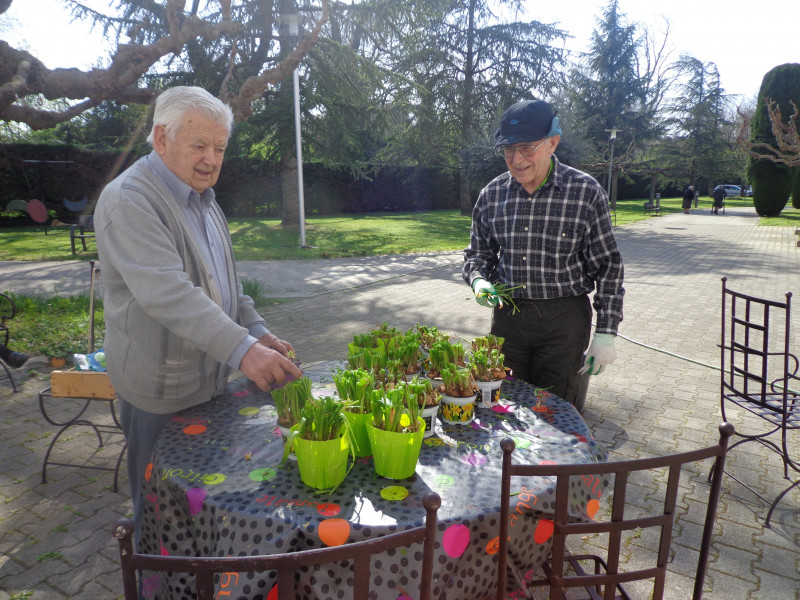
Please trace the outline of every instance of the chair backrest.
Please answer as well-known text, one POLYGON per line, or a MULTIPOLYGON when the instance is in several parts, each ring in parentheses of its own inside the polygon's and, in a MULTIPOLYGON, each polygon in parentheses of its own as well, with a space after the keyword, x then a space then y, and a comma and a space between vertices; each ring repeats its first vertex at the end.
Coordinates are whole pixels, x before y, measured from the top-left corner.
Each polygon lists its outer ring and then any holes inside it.
POLYGON ((719 427, 720 437, 718 444, 701 449, 665 456, 605 463, 520 465, 512 464, 513 440, 508 437, 501 442, 503 457, 497 598, 505 598, 512 477, 555 477, 555 496, 553 522, 553 545, 549 582, 551 599, 562 599, 565 588, 605 586, 604 591, 597 598, 616 599, 616 585, 639 580, 653 580, 652 600, 662 600, 681 473, 685 464, 714 458, 714 474, 711 482, 695 579, 694 600, 701 599, 704 578, 729 439, 734 434, 734 425, 723 422, 719 427), (613 475, 612 505, 609 519, 579 521, 569 515, 571 485, 583 486, 600 478, 610 479, 613 475), (568 536, 583 535, 605 534, 597 540, 607 540, 606 573, 565 575, 566 540, 568 536), (639 529, 657 528, 661 531, 655 565, 620 571, 620 557, 624 536, 639 535, 639 529), (657 503, 652 501, 652 472, 646 483, 647 502, 633 497, 627 511, 629 484, 639 484, 646 472, 655 470, 659 482, 665 469, 666 485, 660 483, 657 503), (655 505, 659 509, 654 513, 644 514, 646 505, 655 505))
POLYGON ((139 600, 135 573, 140 570, 195 574, 197 600, 213 600, 215 596, 215 575, 273 571, 277 573, 278 600, 295 600, 295 572, 300 567, 345 561, 351 561, 354 569, 353 599, 358 600, 368 600, 369 594, 371 555, 422 542, 423 548, 419 599, 428 600, 431 593, 434 547, 437 525, 437 512, 442 503, 439 495, 430 491, 422 500, 426 511, 426 521, 423 526, 371 539, 339 546, 271 555, 232 557, 193 557, 159 556, 134 553, 132 539, 134 525, 130 519, 120 519, 115 526, 114 535, 119 540, 120 556, 124 587, 125 600, 139 600))
POLYGON ((735 396, 768 411, 777 412, 786 412, 789 392, 789 381, 798 370, 798 358, 790 352, 790 328, 791 292, 785 292, 785 302, 772 301, 736 292, 726 286, 727 278, 722 277, 721 338, 721 393, 723 397, 735 396))

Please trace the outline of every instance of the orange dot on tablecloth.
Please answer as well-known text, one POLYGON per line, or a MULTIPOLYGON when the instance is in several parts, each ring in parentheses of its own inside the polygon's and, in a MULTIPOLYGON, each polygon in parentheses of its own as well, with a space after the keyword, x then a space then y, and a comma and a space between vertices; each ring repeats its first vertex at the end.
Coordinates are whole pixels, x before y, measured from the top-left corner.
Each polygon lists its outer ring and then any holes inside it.
POLYGON ((183 429, 183 432, 188 435, 195 435, 204 433, 207 429, 206 425, 194 424, 193 425, 189 425, 183 429))
POLYGON ((551 538, 554 530, 554 525, 552 520, 546 519, 542 519, 537 525, 534 532, 534 542, 541 545, 551 538))
POLYGON ((344 519, 335 518, 322 521, 319 526, 318 532, 320 540, 327 546, 339 546, 344 544, 350 536, 350 523, 344 519))
POLYGON ((595 515, 599 508, 599 501, 596 499, 590 499, 587 504, 587 513, 590 518, 594 519, 595 515))
POLYGON ((485 549, 488 555, 493 555, 499 553, 499 537, 495 537, 488 542, 485 549))

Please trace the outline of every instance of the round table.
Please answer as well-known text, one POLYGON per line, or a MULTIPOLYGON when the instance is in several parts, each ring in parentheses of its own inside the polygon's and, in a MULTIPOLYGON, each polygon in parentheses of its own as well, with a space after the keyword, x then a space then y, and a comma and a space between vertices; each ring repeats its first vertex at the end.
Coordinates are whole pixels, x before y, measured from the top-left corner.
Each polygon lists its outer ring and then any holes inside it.
MULTIPOLYGON (((231 556, 280 553, 351 542, 421 525, 425 518, 422 498, 430 489, 441 495, 434 573, 433 598, 491 598, 495 584, 502 452, 498 443, 507 436, 516 439, 515 459, 522 463, 605 461, 608 454, 594 439, 578 412, 569 403, 523 382, 506 379, 501 387, 501 403, 492 409, 476 406, 475 422, 465 426, 437 422, 436 435, 424 440, 416 472, 411 478, 394 482, 375 475, 371 457, 356 459, 344 482, 332 493, 320 493, 302 483, 295 460, 282 461, 283 443, 271 397, 245 380, 230 384, 225 395, 176 415, 161 431, 145 485, 146 505, 140 552, 187 556, 231 556)), ((541 479, 512 480, 512 518, 509 557, 511 586, 519 586, 548 555, 551 548, 547 517, 553 496, 552 481, 541 479)), ((391 599, 416 597, 421 547, 379 556, 373 564, 373 597, 391 599)), ((347 581, 353 572, 347 566, 300 572, 302 599, 349 598, 347 581)), ((275 584, 271 573, 220 578, 217 597, 268 599, 275 584)), ((158 599, 190 598, 185 578, 145 573, 142 581, 143 597, 158 599)), ((314 381, 313 395, 335 395, 330 370, 339 363, 320 363, 304 367, 304 374, 314 381)), ((603 486, 576 485, 573 509, 576 518, 590 518, 603 486)))

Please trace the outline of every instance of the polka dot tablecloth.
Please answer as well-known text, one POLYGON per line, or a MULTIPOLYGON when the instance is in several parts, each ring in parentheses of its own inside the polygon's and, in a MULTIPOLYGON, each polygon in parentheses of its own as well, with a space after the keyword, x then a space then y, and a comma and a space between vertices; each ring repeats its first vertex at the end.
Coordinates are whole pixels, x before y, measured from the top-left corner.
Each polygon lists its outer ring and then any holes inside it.
MULTIPOLYGON (((578 412, 569 403, 520 381, 503 381, 500 404, 490 409, 477 407, 473 424, 450 425, 438 420, 435 435, 424 440, 415 475, 395 482, 375 475, 371 457, 357 459, 343 483, 332 493, 320 493, 302 483, 295 460, 281 462, 284 447, 271 397, 246 381, 231 384, 226 395, 178 414, 162 429, 145 484, 146 509, 140 551, 150 554, 186 556, 235 556, 280 553, 344 544, 421 525, 426 517, 421 498, 432 489, 442 497, 435 554, 433 598, 464 599, 493 598, 496 574, 500 484, 502 452, 498 443, 507 436, 516 439, 515 463, 539 463, 545 461, 582 463, 608 460, 606 451, 597 444, 578 412)), ((512 480, 509 598, 529 578, 550 552, 552 525, 547 516, 552 510, 554 481, 538 478, 512 480)), ((422 549, 420 545, 375 556, 372 568, 372 597, 390 600, 417 598, 422 549)), ((305 600, 349 598, 353 568, 343 564, 299 571, 298 595, 305 600)), ((266 574, 225 574, 217 581, 217 597, 268 600, 278 597, 273 576, 266 574)), ((142 596, 154 599, 190 599, 191 576, 147 573, 142 576, 142 596)), ((576 481, 571 509, 577 518, 592 518, 607 482, 576 481)), ((314 395, 333 395, 334 389, 325 368, 316 369, 314 395)))

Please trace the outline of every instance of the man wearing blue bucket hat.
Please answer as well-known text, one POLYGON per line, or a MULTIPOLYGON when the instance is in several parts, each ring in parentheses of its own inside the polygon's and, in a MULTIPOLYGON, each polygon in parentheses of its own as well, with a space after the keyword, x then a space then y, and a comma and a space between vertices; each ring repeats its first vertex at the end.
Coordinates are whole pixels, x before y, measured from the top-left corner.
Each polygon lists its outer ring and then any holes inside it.
POLYGON ((503 353, 513 376, 544 388, 575 404, 583 372, 598 374, 616 358, 614 344, 623 309, 623 264, 612 229, 607 194, 592 176, 561 163, 554 153, 561 139, 559 120, 551 106, 541 99, 517 102, 502 115, 494 146, 505 160, 509 170, 491 181, 481 192, 474 208, 470 242, 464 253, 463 279, 471 286, 479 304, 493 308, 491 333, 504 338, 503 353), (592 305, 596 312, 596 328, 590 345, 592 305), (583 354, 587 347, 586 360, 582 367, 583 354), (593 303, 588 297, 594 291, 593 303), (512 302, 503 299, 510 295, 512 302))

